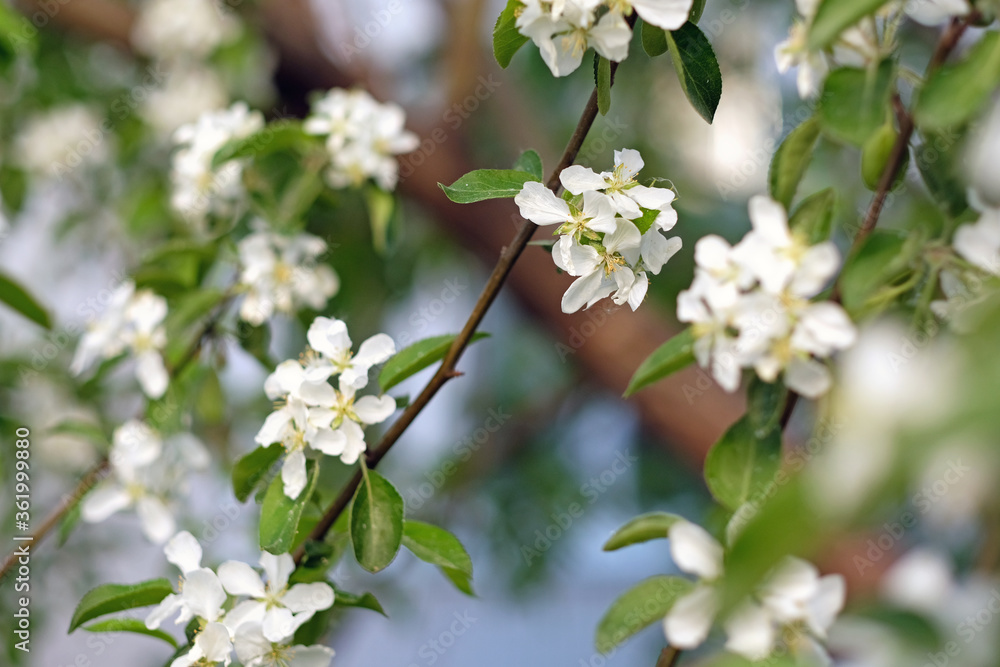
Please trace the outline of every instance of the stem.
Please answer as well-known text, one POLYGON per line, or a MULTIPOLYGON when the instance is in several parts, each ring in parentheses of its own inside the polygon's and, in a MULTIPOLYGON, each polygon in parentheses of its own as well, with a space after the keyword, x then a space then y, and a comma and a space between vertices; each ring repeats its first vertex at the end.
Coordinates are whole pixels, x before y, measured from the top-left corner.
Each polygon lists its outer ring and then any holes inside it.
MULTIPOLYGON (((374 468, 392 447, 445 383, 460 374, 455 368, 480 323, 497 296, 512 268, 534 233, 537 226, 529 220, 524 220, 510 245, 504 248, 466 323, 454 340, 439 368, 421 392, 386 432, 377 446, 365 455, 367 467, 374 468)), ((559 176, 564 169, 573 164, 598 113, 597 91, 595 87, 561 158, 545 184, 552 190, 558 192, 560 185, 559 176)), ((327 510, 308 538, 314 541, 323 541, 327 533, 348 505, 362 477, 362 472, 358 470, 327 510)), ((295 553, 296 564, 300 563, 305 553, 304 542, 295 553)), ((617 63, 612 63, 612 77, 617 69, 617 63)))
POLYGON ((665 647, 661 653, 656 663, 655 667, 674 667, 677 663, 682 653, 682 650, 671 647, 665 647))
MULTIPOLYGON (((91 488, 103 479, 110 469, 109 457, 105 455, 86 472, 70 495, 64 496, 60 504, 45 518, 40 526, 24 543, 29 545, 32 550, 45 539, 70 511, 74 509, 91 488)), ((219 304, 193 342, 174 366, 168 368, 168 374, 171 380, 175 379, 190 363, 196 359, 205 341, 213 332, 233 295, 231 290, 219 304)), ((12 551, 0 565, 0 582, 4 579, 18 559, 18 554, 12 551)))

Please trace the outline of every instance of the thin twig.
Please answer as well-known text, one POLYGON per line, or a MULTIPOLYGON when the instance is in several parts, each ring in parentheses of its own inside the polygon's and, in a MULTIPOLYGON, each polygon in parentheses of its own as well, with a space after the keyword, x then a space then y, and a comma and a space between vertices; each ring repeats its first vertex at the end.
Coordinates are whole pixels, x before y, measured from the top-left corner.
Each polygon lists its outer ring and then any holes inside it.
MULTIPOLYGON (((455 367, 471 340, 486 313, 494 301, 517 260, 533 235, 537 226, 529 220, 524 220, 510 245, 505 247, 464 326, 453 342, 440 367, 418 396, 404 411, 384 435, 378 445, 366 454, 366 463, 370 469, 376 466, 445 383, 456 375, 455 367)), ((551 190, 558 192, 560 185, 559 176, 564 169, 573 164, 587 135, 598 113, 597 89, 592 94, 558 164, 552 172, 546 183, 551 190)), ((325 513, 310 535, 309 540, 321 542, 350 502, 361 479, 360 469, 352 477, 325 513)), ((304 543, 296 551, 295 558, 297 565, 305 555, 304 543)), ((612 76, 617 68, 617 63, 612 63, 612 76)))

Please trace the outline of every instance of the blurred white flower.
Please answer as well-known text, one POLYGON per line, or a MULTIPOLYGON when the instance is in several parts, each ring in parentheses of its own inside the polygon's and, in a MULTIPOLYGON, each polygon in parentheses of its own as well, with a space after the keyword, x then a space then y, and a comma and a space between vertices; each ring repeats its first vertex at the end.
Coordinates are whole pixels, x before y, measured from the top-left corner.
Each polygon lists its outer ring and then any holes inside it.
POLYGON ((326 173, 329 184, 335 188, 358 187, 371 177, 383 190, 394 190, 398 180, 398 165, 395 156, 413 151, 419 144, 419 137, 405 129, 405 114, 401 107, 393 103, 381 104, 363 90, 333 89, 313 102, 311 113, 302 126, 307 133, 326 137, 326 144, 331 161, 326 173))
POLYGON ((969 3, 965 0, 906 0, 904 8, 907 15, 915 21, 927 26, 938 26, 953 18, 967 15, 970 11, 969 3))
POLYGON ((229 96, 224 84, 218 75, 210 68, 196 65, 186 65, 173 67, 163 86, 150 91, 141 108, 141 114, 159 135, 169 136, 181 126, 196 121, 202 114, 224 108, 229 102, 229 96))
POLYGON ((144 392, 151 398, 161 398, 169 385, 169 375, 164 364, 161 351, 166 343, 166 335, 163 323, 167 313, 167 305, 164 298, 147 289, 136 291, 134 283, 129 280, 116 289, 104 313, 89 324, 87 332, 82 336, 70 367, 70 372, 77 376, 96 360, 112 358, 127 350, 136 358, 136 376, 144 392))
POLYGON ((956 252, 975 266, 989 273, 1000 276, 1000 209, 985 209, 975 223, 968 223, 961 226, 955 232, 953 243, 956 252))
POLYGON ((630 14, 633 8, 643 21, 663 29, 672 31, 678 29, 688 20, 694 0, 608 0, 611 11, 619 11, 626 15, 630 14))
POLYGON ((31 117, 17 134, 13 153, 20 165, 29 171, 52 177, 61 177, 81 165, 101 163, 107 158, 110 125, 89 108, 80 103, 51 109, 31 117))
POLYGON ((723 547, 700 526, 687 521, 679 521, 670 528, 668 535, 672 559, 683 572, 696 576, 699 580, 694 589, 674 603, 664 620, 664 631, 668 642, 673 647, 686 650, 695 648, 705 641, 719 608, 719 600, 714 584, 723 575, 723 547))
POLYGON ((171 206, 184 218, 197 227, 202 226, 209 214, 227 215, 232 213, 236 203, 241 202, 245 194, 242 184, 243 163, 239 160, 230 160, 213 169, 212 162, 217 151, 230 140, 246 137, 263 128, 264 120, 260 112, 250 110, 244 102, 237 102, 228 109, 203 113, 195 122, 181 126, 174 134, 173 139, 178 148, 173 157, 171 175, 171 206))
POLYGON ((131 37, 133 45, 143 54, 165 60, 184 58, 203 59, 212 53, 217 47, 237 37, 240 29, 238 20, 216 0, 149 0, 141 4, 131 37))
POLYGON ((270 641, 264 636, 261 623, 257 622, 249 622, 241 625, 235 634, 234 643, 237 656, 245 667, 328 667, 335 651, 325 646, 317 645, 307 647, 299 645, 291 646, 270 641))
POLYGON ((213 665, 221 663, 226 666, 230 665, 233 646, 228 630, 221 623, 209 623, 195 635, 194 644, 191 650, 172 661, 170 667, 187 667, 213 665))
POLYGON ((267 577, 266 583, 257 572, 247 564, 239 561, 227 561, 218 567, 218 576, 225 590, 231 595, 252 598, 239 603, 222 620, 232 633, 236 632, 246 623, 260 624, 260 632, 270 642, 278 643, 289 639, 301 625, 310 619, 316 612, 329 608, 334 602, 334 589, 325 582, 299 583, 289 587, 288 578, 295 568, 294 559, 288 554, 275 555, 263 551, 259 561, 267 577))
POLYGON ((292 237, 264 231, 251 234, 241 241, 238 247, 241 267, 240 282, 247 290, 240 309, 240 318, 254 325, 261 325, 277 311, 291 315, 304 306, 317 310, 322 310, 339 289, 339 278, 329 266, 317 262, 317 258, 328 250, 325 241, 304 232, 292 237))
POLYGON ((162 622, 177 612, 176 624, 186 623, 194 617, 223 628, 228 642, 229 633, 223 625, 214 623, 223 615, 223 606, 226 601, 226 594, 215 572, 210 569, 201 566, 202 550, 196 539, 188 531, 182 531, 173 536, 163 549, 167 560, 178 567, 182 574, 179 586, 180 592, 167 595, 146 618, 145 624, 148 629, 157 629, 162 622))

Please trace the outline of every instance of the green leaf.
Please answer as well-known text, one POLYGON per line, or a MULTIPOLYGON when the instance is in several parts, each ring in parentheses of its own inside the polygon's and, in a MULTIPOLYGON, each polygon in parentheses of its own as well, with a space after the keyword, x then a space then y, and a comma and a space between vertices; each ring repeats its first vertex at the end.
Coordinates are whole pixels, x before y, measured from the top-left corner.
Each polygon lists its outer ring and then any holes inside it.
POLYGON ((962 162, 962 155, 959 149, 957 136, 948 132, 925 132, 922 143, 915 150, 915 160, 922 177, 934 201, 953 218, 968 210, 969 206, 966 195, 966 186, 961 174, 962 162))
POLYGON ((706 5, 706 0, 694 0, 689 17, 689 21, 692 23, 697 23, 700 19, 706 5))
POLYGON ((722 75, 713 48, 704 33, 693 23, 687 22, 678 30, 665 34, 672 59, 682 87, 693 107, 708 123, 712 124, 722 93, 722 75))
POLYGON ((666 31, 642 20, 641 25, 641 40, 643 48, 647 55, 651 57, 656 57, 668 51, 666 31))
POLYGON ((769 169, 769 188, 773 198, 783 204, 786 209, 790 209, 798 187, 812 158, 813 151, 820 133, 820 124, 813 116, 801 124, 790 133, 775 152, 769 169))
POLYGON ((157 604, 174 591, 168 579, 160 578, 130 585, 114 584, 106 584, 93 589, 84 595, 75 609, 68 631, 72 632, 82 624, 101 616, 134 608, 157 604))
POLYGON ((655 576, 645 580, 622 595, 612 604, 599 623, 596 633, 595 642, 597 650, 603 653, 607 653, 644 628, 657 621, 662 621, 677 600, 691 591, 695 587, 693 583, 683 578, 671 576, 655 576))
POLYGON ((404 503, 402 497, 391 483, 374 470, 368 470, 365 478, 359 486, 350 507, 350 532, 356 558, 359 564, 368 571, 374 573, 381 571, 394 560, 402 542, 404 529, 404 503))
POLYGON ((382 606, 377 599, 372 593, 368 592, 359 595, 351 593, 335 588, 335 606, 362 608, 374 611, 382 615, 388 617, 382 606))
POLYGON ((676 372, 686 367, 695 361, 693 349, 694 339, 692 331, 688 328, 675 336, 662 345, 649 356, 640 366, 632 377, 624 394, 625 397, 631 396, 639 390, 676 372))
POLYGON ((608 59, 598 56, 597 75, 598 109, 601 115, 606 115, 610 109, 611 103, 611 88, 612 84, 611 69, 611 64, 608 59))
POLYGON ((811 51, 821 51, 832 45, 842 32, 855 24, 861 19, 875 12, 889 0, 823 0, 817 9, 809 30, 807 41, 807 48, 811 51))
POLYGON ((364 196, 369 215, 369 219, 372 233, 373 245, 376 251, 381 254, 385 252, 387 246, 389 225, 396 207, 395 195, 373 185, 364 189, 364 196))
POLYGON ((305 506, 312 494, 319 476, 319 461, 307 461, 307 482, 305 487, 296 499, 289 499, 284 492, 282 476, 277 474, 268 487, 262 503, 259 531, 260 548, 276 555, 287 553, 294 547, 298 527, 305 506))
POLYGON ((0 273, 0 301, 21 315, 46 329, 51 329, 51 320, 48 313, 24 287, 4 273, 0 273))
MULTIPOLYGON (((885 124, 873 133, 866 141, 862 148, 861 159, 861 169, 862 181, 867 188, 876 192, 883 176, 889 165, 892 153, 899 136, 892 122, 885 124)), ((902 161, 898 168, 890 190, 895 189, 904 178, 906 173, 909 160, 909 153, 907 149, 902 155, 902 161)))
POLYGON ((166 642, 176 649, 178 645, 177 641, 169 634, 161 630, 152 630, 147 628, 144 621, 138 619, 128 618, 121 619, 110 619, 82 627, 85 631, 96 633, 115 632, 126 632, 139 634, 157 638, 166 642))
POLYGON ((496 22, 493 33, 493 48, 495 59, 502 68, 508 67, 514 54, 528 41, 527 37, 519 33, 516 27, 515 11, 524 5, 517 0, 508 0, 507 4, 496 22))
POLYGON ((819 103, 818 114, 824 130, 835 139, 860 147, 884 124, 895 79, 895 62, 886 59, 876 70, 853 68, 839 68, 830 73, 825 82, 819 103))
POLYGON ((220 148, 215 154, 212 161, 212 169, 217 168, 224 163, 231 160, 263 156, 300 145, 304 145, 313 138, 306 134, 303 130, 300 122, 286 119, 269 124, 262 129, 246 137, 230 140, 220 148))
POLYGON ((473 564, 466 550, 457 538, 450 532, 442 528, 419 521, 407 520, 404 524, 404 532, 402 540, 402 544, 421 560, 442 567, 449 567, 466 573, 471 576, 473 572, 473 564))
POLYGON ((923 129, 942 129, 963 124, 977 114, 988 100, 1000 82, 1000 35, 995 32, 986 32, 983 37, 970 51, 968 57, 958 63, 945 65, 931 74, 918 95, 914 111, 914 116, 917 126, 923 129))
POLYGON ((65 544, 82 515, 81 507, 81 503, 77 502, 71 507, 60 522, 57 539, 57 546, 61 547, 65 544))
POLYGON ((439 569, 452 583, 459 591, 471 597, 475 597, 475 593, 471 583, 471 575, 459 570, 453 568, 443 567, 439 569))
POLYGON ((513 165, 514 170, 528 173, 532 175, 536 181, 544 181, 544 172, 541 158, 535 150, 528 149, 521 154, 513 165))
MULTIPOLYGON (((456 335, 442 335, 421 340, 401 350, 388 360, 382 369, 379 376, 379 383, 383 392, 445 357, 456 335)), ((476 332, 470 340, 469 345, 489 336, 489 333, 476 332)))
POLYGON ((886 285, 896 283, 909 272, 909 262, 911 258, 904 250, 906 239, 896 233, 876 229, 869 237, 858 251, 846 259, 839 281, 843 306, 854 319, 865 313, 868 300, 881 288, 886 285))
POLYGON ((534 175, 528 172, 513 170, 490 170, 486 169, 473 171, 466 174, 449 186, 438 184, 452 202, 463 204, 498 198, 512 198, 519 194, 525 183, 538 180, 534 175))
POLYGON ((242 503, 246 501, 253 493, 256 488, 267 475, 273 464, 281 457, 284 452, 283 447, 272 444, 268 447, 261 446, 240 458, 234 466, 232 473, 232 480, 235 497, 242 503))
POLYGON ((652 512, 635 517, 618 529, 606 542, 603 547, 603 551, 612 551, 635 544, 642 543, 655 539, 665 539, 671 526, 682 518, 678 516, 664 512, 652 512))
POLYGON ((51 434, 69 435, 76 436, 98 445, 106 446, 109 441, 105 433, 99 425, 90 422, 74 419, 65 419, 47 430, 51 434))
POLYGON ((780 468, 781 450, 781 429, 763 431, 755 428, 749 416, 744 416, 731 427, 710 450, 705 461, 705 479, 711 493, 722 505, 731 511, 735 511, 743 504, 763 490, 774 478, 780 468))
POLYGON ((832 226, 836 204, 836 193, 833 188, 828 188, 806 198, 793 213, 789 222, 790 229, 802 234, 810 245, 814 245, 829 240, 832 232, 832 226))
POLYGON ((766 434, 779 427, 781 418, 785 408, 788 392, 782 382, 778 381, 768 383, 755 375, 748 385, 747 413, 752 428, 759 435, 766 434))

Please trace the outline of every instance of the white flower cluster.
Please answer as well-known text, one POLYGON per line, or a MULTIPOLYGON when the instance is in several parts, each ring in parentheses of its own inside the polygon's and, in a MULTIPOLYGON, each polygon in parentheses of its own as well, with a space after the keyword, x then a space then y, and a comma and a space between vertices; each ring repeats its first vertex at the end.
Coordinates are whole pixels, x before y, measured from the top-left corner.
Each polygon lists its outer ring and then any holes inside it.
POLYGON ((26 170, 47 176, 59 177, 83 164, 95 164, 104 161, 108 157, 107 142, 107 132, 100 117, 91 109, 80 103, 55 108, 32 116, 17 134, 13 155, 26 170))
POLYGON ((218 47, 236 37, 239 31, 239 22, 217 0, 149 0, 140 4, 138 13, 131 37, 132 44, 142 53, 161 60, 190 59, 204 59, 218 47))
POLYGON ((190 651, 174 660, 170 667, 187 667, 198 665, 230 664, 233 650, 244 667, 328 667, 334 651, 324 646, 293 646, 287 645, 297 629, 317 612, 330 608, 334 604, 335 594, 333 588, 325 582, 287 584, 296 564, 289 554, 274 555, 266 552, 262 553, 259 562, 266 575, 266 581, 251 567, 244 562, 228 561, 219 566, 217 573, 201 565, 202 548, 190 533, 183 531, 171 538, 164 551, 168 560, 179 568, 182 574, 180 592, 168 595, 148 616, 144 624, 151 630, 157 629, 167 619, 177 613, 177 625, 197 618, 202 623, 190 651), (227 610, 227 595, 245 599, 227 610))
POLYGON ((523 217, 539 225, 560 224, 556 232, 560 237, 551 251, 557 267, 578 278, 563 295, 562 312, 573 313, 610 295, 617 305, 627 303, 634 311, 642 303, 648 288, 647 272, 657 275, 663 266, 682 246, 678 237, 667 238, 661 232, 672 230, 678 219, 671 205, 676 195, 672 190, 641 185, 635 179, 644 162, 637 150, 625 149, 615 152, 614 171, 599 173, 579 165, 568 167, 560 175, 560 182, 572 197, 567 200, 557 196, 541 182, 527 182, 515 199, 523 217))
POLYGON ((238 248, 241 268, 240 283, 247 292, 240 309, 240 318, 254 325, 260 325, 272 316, 275 311, 291 314, 304 305, 316 310, 324 308, 327 302, 339 289, 339 278, 329 266, 317 263, 317 258, 327 251, 327 244, 321 238, 304 233, 293 236, 286 236, 266 231, 252 233, 240 242, 238 248))
POLYGON ((164 298, 147 289, 136 291, 134 282, 128 281, 115 290, 106 311, 98 319, 88 324, 88 331, 82 336, 70 368, 71 373, 78 376, 97 359, 108 359, 127 351, 136 357, 136 376, 145 394, 154 399, 162 397, 169 383, 169 376, 164 364, 161 352, 166 343, 166 334, 162 323, 167 313, 167 304, 164 298))
POLYGON ((398 180, 398 164, 394 156, 414 151, 420 143, 418 137, 405 129, 405 113, 399 106, 391 103, 381 104, 363 90, 333 89, 313 102, 311 114, 304 122, 304 131, 313 135, 324 136, 330 157, 330 165, 326 172, 328 183, 335 188, 358 187, 371 177, 383 190, 394 190, 398 180))
POLYGON ((119 511, 134 508, 141 521, 144 533, 150 541, 159 544, 167 541, 176 530, 174 517, 170 508, 174 499, 187 490, 187 483, 192 472, 205 469, 209 464, 209 455, 199 440, 189 433, 179 433, 165 439, 154 429, 144 422, 132 419, 115 430, 109 455, 111 478, 104 481, 85 497, 81 506, 81 518, 90 523, 101 522, 119 511))
POLYGON ((212 162, 217 151, 230 140, 246 137, 263 128, 264 120, 260 112, 250 110, 244 102, 237 102, 228 109, 202 114, 196 122, 182 126, 175 133, 173 139, 178 149, 173 156, 171 175, 172 190, 171 205, 184 219, 199 228, 204 225, 209 214, 229 215, 245 195, 242 183, 243 161, 230 160, 213 169, 212 162))
POLYGON ((723 238, 711 234, 700 239, 695 247, 696 273, 691 287, 678 296, 678 319, 691 323, 696 340, 694 350, 700 366, 711 367, 714 377, 726 391, 734 391, 739 385, 741 368, 754 368, 761 379, 772 383, 782 371, 786 386, 804 396, 814 398, 828 391, 832 380, 826 366, 814 358, 822 359, 855 343, 856 330, 843 308, 834 302, 810 303, 837 271, 840 254, 830 241, 811 246, 789 230, 786 212, 780 203, 762 195, 752 198, 749 207, 753 230, 732 248, 723 238))
MULTIPOLYGON (((752 661, 762 660, 773 654, 784 631, 788 650, 799 657, 820 659, 818 664, 831 664, 822 644, 845 602, 845 582, 841 575, 820 576, 815 567, 806 561, 789 557, 774 570, 750 599, 743 601, 723 623, 727 638, 726 648, 752 661)), ((723 576, 723 547, 701 527, 682 519, 671 527, 668 534, 672 556, 679 569, 700 578, 694 589, 674 603, 664 620, 665 636, 672 647, 686 650, 696 648, 705 640, 720 609, 721 593, 719 585, 723 576)))
POLYGON ((632 31, 626 19, 635 11, 642 20, 665 30, 677 30, 687 21, 693 4, 691 0, 522 0, 522 6, 517 11, 516 27, 519 32, 534 42, 553 75, 559 77, 568 75, 580 66, 584 54, 590 46, 608 60, 620 62, 627 58, 632 31))
POLYGON ((396 410, 393 397, 368 395, 357 398, 356 393, 367 385, 369 368, 385 361, 395 353, 395 344, 387 334, 376 334, 362 343, 356 355, 352 353, 352 343, 343 321, 318 316, 307 332, 309 348, 300 359, 283 361, 266 380, 264 389, 270 399, 283 401, 282 405, 266 418, 255 439, 258 445, 267 447, 279 442, 286 452, 281 473, 286 496, 296 499, 306 485, 306 450, 310 448, 327 455, 340 457, 345 464, 354 464, 366 449, 363 430, 365 426, 383 422, 396 410), (339 375, 336 389, 328 380, 339 375))

